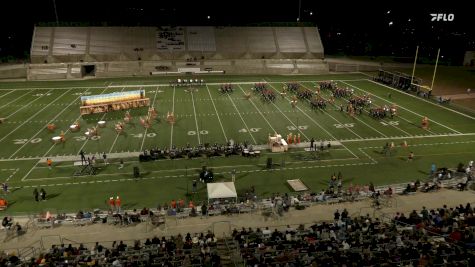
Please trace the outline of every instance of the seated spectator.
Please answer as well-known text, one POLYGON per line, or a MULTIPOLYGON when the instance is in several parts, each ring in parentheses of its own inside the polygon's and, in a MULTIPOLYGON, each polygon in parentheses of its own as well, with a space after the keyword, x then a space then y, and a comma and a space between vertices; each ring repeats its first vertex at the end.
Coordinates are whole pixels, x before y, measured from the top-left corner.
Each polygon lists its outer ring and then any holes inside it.
POLYGON ((457 184, 457 189, 461 191, 464 191, 467 187, 468 182, 468 178, 465 176, 463 177, 461 182, 457 184))
POLYGON ((141 210, 140 215, 149 215, 149 209, 148 209, 145 207, 141 210))
POLYGON ((388 196, 392 196, 393 192, 392 188, 390 186, 388 189, 384 191, 384 195, 388 196))
POLYGON ((7 216, 3 218, 2 223, 2 227, 6 228, 7 229, 11 229, 9 228, 13 225, 13 221, 12 217, 7 216))

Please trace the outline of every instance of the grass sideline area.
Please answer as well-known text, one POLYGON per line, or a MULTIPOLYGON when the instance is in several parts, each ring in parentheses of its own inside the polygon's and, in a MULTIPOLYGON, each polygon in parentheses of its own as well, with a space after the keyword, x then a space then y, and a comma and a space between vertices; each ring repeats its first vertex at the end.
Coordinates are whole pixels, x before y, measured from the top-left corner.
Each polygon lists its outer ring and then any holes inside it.
MULTIPOLYGON (((432 162, 439 167, 455 168, 460 161, 465 164, 475 157, 475 116, 457 110, 418 98, 373 82, 365 73, 339 75, 335 74, 314 76, 199 76, 209 84, 191 92, 182 87, 170 87, 168 82, 176 77, 102 79, 82 81, 14 82, 0 83, 0 117, 7 118, 0 126, 0 181, 9 183, 11 193, 5 195, 10 204, 4 213, 34 213, 47 210, 54 212, 76 211, 80 209, 106 208, 106 200, 111 196, 120 195, 125 208, 153 207, 178 198, 206 199, 206 186, 200 183, 197 194, 190 195, 191 184, 203 166, 214 169, 216 181, 230 181, 233 168, 237 171, 236 186, 240 193, 254 186, 259 195, 268 196, 275 192, 290 192, 285 180, 300 178, 313 192, 327 187, 329 178, 334 173, 342 172, 345 185, 373 183, 377 185, 397 183, 427 178, 432 162), (302 141, 315 140, 337 140, 343 144, 318 157, 299 147, 281 155, 264 151, 259 158, 232 157, 165 160, 140 163, 137 157, 127 157, 128 153, 135 153, 154 147, 184 146, 188 143, 193 146, 199 143, 222 144, 230 140, 258 145, 266 144, 268 135, 276 132, 285 137, 288 133, 301 134, 302 141), (317 81, 334 79, 340 86, 353 88, 355 95, 370 94, 374 106, 397 104, 398 116, 377 121, 366 113, 353 117, 339 110, 339 106, 346 104, 347 100, 337 98, 334 105, 328 104, 326 110, 312 110, 309 104, 300 99, 294 109, 290 103, 290 95, 279 97, 285 82, 298 82, 300 86, 314 90, 317 81), (134 121, 126 126, 124 135, 117 134, 112 126, 124 118, 124 112, 114 112, 80 117, 78 100, 84 95, 129 91, 143 88, 158 112, 158 117, 149 129, 142 128, 137 117, 146 115, 146 109, 130 110, 134 121), (102 164, 101 154, 97 154, 99 170, 96 176, 71 177, 76 168, 71 160, 54 162, 52 171, 46 165, 45 158, 76 157, 82 148, 88 154, 105 152, 111 155, 121 155, 125 162, 124 169, 118 169, 119 158, 111 159, 109 165, 102 164), (265 103, 255 94, 248 100, 243 97, 256 82, 265 82, 278 96, 274 103, 265 103), (100 136, 93 139, 86 139, 83 131, 96 125, 98 120, 105 120, 108 127, 99 129, 100 136), (47 201, 36 203, 33 199, 33 188, 44 188, 48 195, 47 201), (235 92, 223 95, 218 91, 220 84, 233 82, 235 92), (388 141, 397 145, 391 156, 381 155, 381 149, 388 141), (54 144, 50 140, 62 130, 66 133, 66 143, 54 144), (173 110, 177 119, 174 126, 166 122, 166 113, 173 110), (69 126, 79 119, 81 132, 68 132, 69 126), (430 128, 426 130, 420 127, 422 116, 429 116, 430 128), (133 166, 138 166, 142 175, 138 180, 133 178, 133 166), (46 129, 47 123, 54 123, 59 128, 52 134, 46 129), (266 169, 267 157, 272 157, 275 167, 270 170, 266 169), (406 158, 411 150, 415 155, 415 160, 409 163, 406 158), (400 146, 406 140, 408 147, 400 146)), ((322 89, 322 98, 330 99, 330 92, 322 89)))

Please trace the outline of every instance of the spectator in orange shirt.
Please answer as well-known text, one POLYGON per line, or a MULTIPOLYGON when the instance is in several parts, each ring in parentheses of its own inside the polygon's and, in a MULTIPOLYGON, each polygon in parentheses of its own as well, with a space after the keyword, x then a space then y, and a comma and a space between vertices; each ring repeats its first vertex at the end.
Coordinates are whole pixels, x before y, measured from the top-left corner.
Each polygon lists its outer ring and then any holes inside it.
POLYGON ((121 211, 121 200, 118 195, 116 198, 115 204, 117 211, 117 213, 120 213, 121 211))
POLYGON ((110 197, 108 202, 112 213, 113 211, 114 213, 115 207, 115 202, 113 197, 110 197))
POLYGON ((189 203, 188 207, 191 208, 195 207, 194 206, 194 204, 192 200, 190 200, 189 203))
POLYGON ((3 198, 0 198, 0 210, 5 210, 7 208, 8 204, 7 200, 3 198))
POLYGON ((171 204, 172 209, 176 209, 176 202, 177 201, 173 200, 172 199, 171 204))
POLYGON ((180 209, 183 209, 185 205, 184 200, 182 199, 180 199, 178 203, 180 209))

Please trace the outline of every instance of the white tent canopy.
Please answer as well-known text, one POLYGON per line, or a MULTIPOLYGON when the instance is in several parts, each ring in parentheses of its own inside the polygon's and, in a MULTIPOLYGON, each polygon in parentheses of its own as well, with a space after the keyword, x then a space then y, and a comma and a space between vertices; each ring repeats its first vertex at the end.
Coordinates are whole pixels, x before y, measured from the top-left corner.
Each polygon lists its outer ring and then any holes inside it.
POLYGON ((218 183, 208 183, 207 186, 208 196, 208 200, 212 199, 223 198, 233 198, 237 199, 237 194, 234 183, 232 182, 222 182, 218 183))

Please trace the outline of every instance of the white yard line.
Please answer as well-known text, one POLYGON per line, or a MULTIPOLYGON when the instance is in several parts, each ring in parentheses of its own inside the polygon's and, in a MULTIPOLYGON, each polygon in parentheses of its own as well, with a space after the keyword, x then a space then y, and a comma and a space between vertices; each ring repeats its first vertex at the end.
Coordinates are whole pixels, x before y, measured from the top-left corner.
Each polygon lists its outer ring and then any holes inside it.
POLYGON ((219 115, 216 107, 212 96, 209 89, 208 85, 206 85, 207 90, 211 100, 213 106, 217 117, 222 130, 222 132, 226 141, 227 142, 228 142, 228 138, 227 137, 223 126, 219 115))
POLYGON ((360 148, 358 148, 359 151, 367 157, 374 163, 378 163, 378 162, 365 152, 360 148))
POLYGON ((11 175, 9 175, 5 181, 5 182, 9 182, 9 181, 16 173, 17 172, 21 169, 18 168, 17 169, 13 169, 13 173, 12 171, 11 175))
POLYGON ((11 104, 12 103, 28 94, 35 91, 36 90, 31 90, 33 91, 28 91, 28 92, 16 98, 5 104, 1 106, 0 105, 0 109, 11 104))
POLYGON ((196 111, 195 106, 193 92, 194 91, 190 90, 192 101, 192 103, 194 114, 196 128, 196 132, 198 139, 198 144, 201 144, 200 135, 198 124, 196 111))
POLYGON ((359 72, 355 72, 363 75, 364 75, 368 77, 372 78, 374 77, 370 75, 360 71, 359 72))
MULTIPOLYGON (((170 150, 173 146, 173 131, 174 123, 171 123, 171 127, 170 140, 170 150)), ((174 85, 173 89, 172 106, 172 114, 174 114, 175 98, 175 94, 176 88, 174 85)))
MULTIPOLYGON (((31 107, 31 104, 37 101, 38 100, 42 99, 45 95, 53 90, 48 90, 46 94, 39 97, 38 97, 27 104, 18 109, 13 113, 8 115, 6 118, 9 118, 20 111, 27 107, 31 107)), ((46 105, 49 106, 52 102, 46 105)), ((65 91, 68 92, 72 89, 67 90, 69 91, 65 91)), ((63 93, 60 97, 65 94, 63 93)), ((54 102, 58 99, 56 99, 53 102, 54 102)))
MULTIPOLYGON (((371 163, 353 163, 341 164, 319 165, 308 165, 309 163, 316 162, 331 162, 340 161, 355 160, 355 158, 343 158, 339 159, 320 160, 312 161, 295 161, 286 164, 293 167, 285 167, 277 169, 279 170, 288 170, 311 169, 321 168, 340 167, 351 166, 372 165, 377 164, 373 162, 371 163), (304 164, 304 166, 293 166, 295 164, 304 164)), ((232 165, 214 166, 213 169, 226 169, 248 167, 256 167, 256 164, 249 164, 245 165, 232 165)), ((30 179, 25 180, 32 181, 44 181, 66 179, 71 179, 71 177, 65 176, 58 177, 45 177, 30 179)), ((135 181, 135 179, 130 178, 126 179, 122 178, 123 179, 110 180, 112 179, 104 180, 97 180, 89 181, 86 183, 103 183, 114 182, 135 181)), ((202 168, 190 168, 186 169, 160 170, 154 171, 150 171, 150 173, 173 172, 191 171, 195 170, 199 170, 202 168)), ((185 177, 185 174, 179 174, 175 175, 167 175, 163 176, 146 178, 141 178, 148 180, 155 179, 176 178, 185 177)), ((251 173, 262 172, 262 169, 252 169, 239 171, 236 173, 251 173)), ((120 173, 100 174, 100 176, 114 176, 123 175, 128 173, 124 172, 120 173)), ((216 172, 215 175, 219 175, 225 173, 229 173, 227 170, 222 172, 216 172)), ((75 183, 56 184, 59 185, 68 185, 79 184, 79 182, 75 183)), ((24 186, 26 189, 30 185, 24 186)))
POLYGON ((10 94, 14 92, 16 90, 11 90, 11 91, 5 94, 0 96, 0 98, 6 97, 5 96, 10 94))
POLYGON ((37 112, 31 116, 25 121, 13 130, 11 131, 3 137, 0 141, 1 142, 6 138, 9 136, 18 129, 35 117, 41 112, 60 98, 65 94, 71 90, 71 89, 61 95, 37 112))
POLYGON ((375 138, 357 139, 343 140, 339 142, 364 142, 373 141, 394 140, 403 140, 410 139, 431 138, 449 137, 470 136, 475 136, 475 133, 463 133, 461 134, 449 134, 429 135, 425 135, 406 137, 402 137, 398 136, 386 138, 375 138))
MULTIPOLYGON (((339 140, 336 138, 329 132, 317 122, 310 116, 298 106, 295 107, 300 111, 307 117, 316 125, 320 128, 332 138, 335 140, 339 140)), ((356 158, 360 158, 355 154, 342 143, 342 146, 356 158)), ((280 92, 280 91, 276 89, 276 90, 280 92)), ((288 98, 287 96, 286 98, 288 98)))
MULTIPOLYGON (((144 144, 146 136, 147 136, 148 128, 145 128, 145 130, 143 138, 140 149, 141 152, 143 149, 144 144)), ((153 98, 152 105, 152 109, 154 106, 157 94, 159 90, 158 87, 157 87, 155 91, 154 100, 153 98)), ((148 116, 148 113, 147 114, 148 116)))
MULTIPOLYGON (((277 134, 277 132, 272 126, 266 118, 262 113, 260 110, 250 98, 249 100, 258 112, 266 122, 275 134, 277 134)), ((238 86, 243 93, 245 93, 245 92, 239 84, 238 85, 238 86)))
POLYGON ((227 95, 233 106, 237 112, 243 123, 246 128, 247 131, 253 140, 255 145, 256 143, 257 145, 257 143, 250 130, 249 129, 249 128, 243 118, 237 107, 232 99, 229 95, 229 94, 227 95))
MULTIPOLYGON (((116 136, 113 143, 110 148, 108 152, 109 155, 112 151, 112 150, 116 143, 120 134, 119 131, 116 135, 116 136)), ((102 121, 107 113, 105 113, 101 119, 102 121)), ((125 87, 122 87, 124 88, 120 91, 123 92, 124 89, 125 91, 125 87)), ((142 87, 139 88, 142 89, 142 87)))
MULTIPOLYGON (((373 127, 370 125, 364 122, 363 120, 359 119, 357 115, 355 114, 356 115, 352 118, 354 118, 369 128, 375 131, 381 135, 385 137, 387 137, 387 135, 386 135, 373 127)), ((337 105, 333 103, 332 105, 336 107, 338 107, 337 105)), ((322 98, 326 100, 326 99, 322 97, 322 98)), ((312 83, 316 84, 313 82, 312 82, 312 83)))
MULTIPOLYGON (((376 97, 386 102, 392 104, 396 104, 374 94, 372 94, 354 85, 349 84, 343 81, 341 82, 344 83, 368 94, 376 97)), ((462 133, 458 131, 440 123, 432 119, 429 120, 439 125, 452 131, 456 133, 460 134, 462 133)), ((397 106, 402 108, 403 109, 420 117, 424 117, 424 116, 411 110, 404 107, 398 104, 397 106)), ((375 83, 379 85, 381 84, 375 83)))
MULTIPOLYGON (((337 119, 330 114, 330 113, 323 109, 322 108, 323 113, 327 114, 330 117, 339 124, 344 126, 344 123, 342 123, 337 119)), ((362 139, 364 137, 362 137, 351 129, 351 128, 345 126, 344 128, 346 129, 353 134, 362 139)), ((305 88, 309 90, 311 90, 307 88, 307 87, 300 83, 298 84, 302 85, 305 88)), ((311 101, 307 99, 306 101, 309 102, 311 101)))
MULTIPOLYGON (((411 147, 426 146, 434 146, 445 145, 462 144, 475 143, 475 140, 470 140, 468 141, 460 141, 448 142, 430 143, 415 144, 411 145, 411 147)), ((373 146, 369 147, 361 147, 358 149, 371 149, 382 148, 379 146, 373 146)))
POLYGON ((369 79, 366 79, 366 80, 381 86, 386 87, 392 90, 405 95, 409 96, 428 103, 435 106, 442 108, 455 113, 459 115, 461 115, 470 119, 475 120, 475 117, 469 115, 440 105, 427 100, 413 95, 396 89, 386 85, 382 84, 379 83, 369 79))
MULTIPOLYGON (((170 87, 170 83, 157 83, 155 84, 145 84, 125 85, 121 84, 108 86, 111 88, 116 87, 124 87, 122 86, 129 87, 170 87)), ((253 85, 256 83, 263 82, 261 81, 250 81, 246 82, 229 82, 229 84, 244 84, 253 85)), ((368 79, 344 79, 346 80, 341 80, 344 81, 364 81, 368 79)), ((217 85, 221 85, 223 83, 221 82, 216 82, 212 83, 207 83, 205 84, 213 86, 217 85)), ((282 81, 267 81, 267 83, 282 83, 282 81)), ((298 82, 308 82, 313 80, 303 80, 301 81, 295 81, 298 82)), ((49 88, 52 89, 62 89, 60 88, 49 88)), ((327 79, 321 79, 324 80, 329 80, 327 79)), ((76 87, 79 88, 81 87, 76 87)))
MULTIPOLYGON (((49 123, 51 123, 57 119, 55 118, 57 118, 81 97, 82 96, 79 96, 76 98, 70 103, 61 111, 52 119, 40 129, 43 129, 47 127, 49 123)), ((17 150, 8 158, 10 159, 17 153, 25 146, 30 143, 30 141, 36 137, 36 136, 42 132, 40 130, 33 136, 17 150)), ((88 91, 88 90, 84 91, 82 92, 84 93, 88 91)), ((66 94, 68 92, 67 90, 66 94)))
MULTIPOLYGON (((105 86, 85 86, 79 87, 74 86, 70 87, 39 87, 17 88, 10 88, 0 89, 0 91, 14 90, 18 91, 19 90, 32 90, 45 89, 60 90, 76 88, 77 89, 103 89, 105 86)), ((116 88, 129 87, 170 87, 170 82, 163 83, 147 84, 136 84, 132 85, 122 84, 114 84, 111 81, 107 88, 113 88, 118 87, 116 88)), ((231 84, 247 84, 252 85, 262 81, 254 81, 250 82, 231 82, 231 84)), ((346 79, 341 81, 365 81, 368 79, 346 79)), ((213 83, 206 83, 209 85, 221 85, 223 82, 215 82, 213 83)), ((267 83, 280 83, 283 81, 271 81, 267 83)), ((295 81, 298 82, 307 82, 312 80, 303 80, 301 81, 295 81)), ((323 80, 329 80, 327 79, 320 79, 323 80)))

